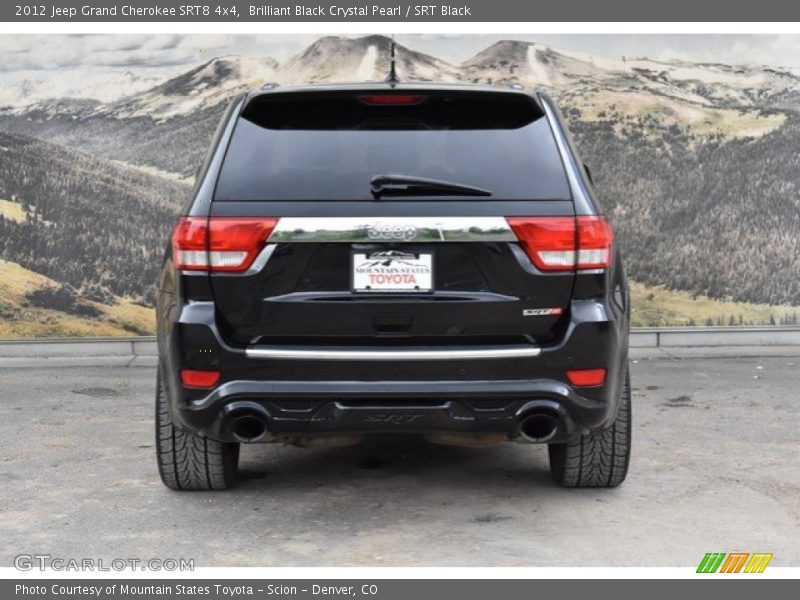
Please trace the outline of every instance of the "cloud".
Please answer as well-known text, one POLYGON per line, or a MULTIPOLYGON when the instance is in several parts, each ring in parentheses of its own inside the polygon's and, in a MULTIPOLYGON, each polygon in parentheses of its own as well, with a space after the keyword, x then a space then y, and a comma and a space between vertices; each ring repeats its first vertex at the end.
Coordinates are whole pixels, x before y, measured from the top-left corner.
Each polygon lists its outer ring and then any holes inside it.
MULTIPOLYGON (((318 35, 286 35, 8 35, 0 37, 0 52, 4 58, 0 73, 26 70, 30 71, 89 67, 156 69, 181 65, 190 67, 212 56, 236 54, 271 57, 284 60, 313 42, 318 35)), ((400 43, 452 62, 460 62, 500 39, 511 38, 539 42, 570 50, 580 51, 605 57, 644 56, 661 59, 735 63, 755 63, 800 67, 800 36, 794 35, 569 35, 408 35, 397 37, 400 43)))
MULTIPOLYGON (((276 35, 174 35, 0 35, 0 101, 20 102, 29 97, 19 91, 35 87, 39 94, 90 97, 106 100, 165 79, 219 56, 238 55, 273 58, 282 61, 303 50, 321 36, 308 34, 276 35)), ((800 70, 800 35, 617 35, 599 34, 577 35, 485 35, 407 34, 397 36, 398 43, 456 64, 467 59, 500 39, 516 39, 546 44, 559 48, 607 58, 638 57, 695 62, 749 63, 789 67, 800 70)))
MULTIPOLYGON (((36 36, 1 36, 0 49, 5 58, 2 71, 67 69, 81 67, 127 67, 136 66, 144 69, 191 63, 198 59, 197 44, 187 36, 175 35, 151 35, 145 36, 123 35, 94 35, 90 36, 56 35, 36 36)), ((205 45, 213 44, 213 36, 208 36, 205 45)))

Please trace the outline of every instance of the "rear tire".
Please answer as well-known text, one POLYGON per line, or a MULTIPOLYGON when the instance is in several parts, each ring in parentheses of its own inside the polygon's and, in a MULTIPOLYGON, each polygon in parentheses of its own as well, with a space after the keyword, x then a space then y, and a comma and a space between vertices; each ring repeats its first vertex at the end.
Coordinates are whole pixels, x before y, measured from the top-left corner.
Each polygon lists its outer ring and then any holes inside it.
POLYGON ((228 488, 235 483, 239 454, 239 444, 220 442, 182 429, 175 425, 168 407, 164 385, 159 371, 156 386, 156 448, 159 472, 162 482, 168 487, 174 490, 220 490, 228 488))
POLYGON ((611 427, 606 430, 585 435, 574 441, 563 444, 550 444, 548 448, 549 452, 551 475, 556 482, 565 487, 592 487, 597 488, 616 487, 624 481, 628 471, 631 445, 631 392, 629 371, 626 370, 625 379, 620 399, 618 413, 611 427))

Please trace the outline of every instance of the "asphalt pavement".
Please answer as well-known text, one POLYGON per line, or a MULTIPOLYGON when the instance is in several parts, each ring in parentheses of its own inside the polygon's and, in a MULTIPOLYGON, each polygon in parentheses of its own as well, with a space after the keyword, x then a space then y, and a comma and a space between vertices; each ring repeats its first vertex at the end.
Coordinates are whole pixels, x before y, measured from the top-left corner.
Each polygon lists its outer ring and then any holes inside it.
POLYGON ((242 452, 242 482, 233 490, 214 493, 169 492, 158 480, 153 444, 153 367, 41 367, 32 362, 0 369, 0 566, 11 566, 15 555, 41 553, 64 558, 188 558, 203 566, 695 566, 707 551, 774 552, 773 566, 800 566, 800 356, 640 360, 631 364, 634 393, 634 450, 628 482, 614 490, 564 490, 549 480, 545 447, 506 444, 481 450, 438 446, 411 437, 372 439, 352 448, 311 450, 271 445, 246 446, 242 452))

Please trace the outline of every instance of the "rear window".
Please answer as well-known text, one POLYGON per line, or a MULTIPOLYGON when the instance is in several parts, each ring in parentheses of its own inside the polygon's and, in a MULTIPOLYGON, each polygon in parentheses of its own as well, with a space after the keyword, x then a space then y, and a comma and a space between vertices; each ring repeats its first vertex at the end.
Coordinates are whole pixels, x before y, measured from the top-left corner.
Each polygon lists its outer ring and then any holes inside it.
MULTIPOLYGON (((480 92, 398 92, 387 92, 268 94, 250 100, 234 130, 218 180, 215 199, 224 201, 337 200, 372 200, 370 181, 375 175, 398 175, 435 179, 489 190, 492 196, 481 200, 555 200, 571 198, 564 169, 548 124, 538 104, 523 94, 480 92)), ((416 195, 407 200, 426 199, 416 195)))

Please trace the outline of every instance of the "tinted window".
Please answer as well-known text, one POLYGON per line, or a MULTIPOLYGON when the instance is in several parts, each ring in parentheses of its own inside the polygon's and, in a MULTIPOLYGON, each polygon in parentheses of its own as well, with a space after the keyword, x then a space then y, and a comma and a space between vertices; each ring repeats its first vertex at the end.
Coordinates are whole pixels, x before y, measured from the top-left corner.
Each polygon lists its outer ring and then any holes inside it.
POLYGON ((430 178, 491 190, 493 199, 570 199, 566 177, 551 131, 536 102, 522 94, 461 92, 457 93, 402 92, 401 104, 387 104, 379 93, 308 93, 300 94, 270 94, 252 99, 237 124, 224 161, 216 191, 216 200, 371 200, 370 180, 374 175, 393 174, 430 178))

